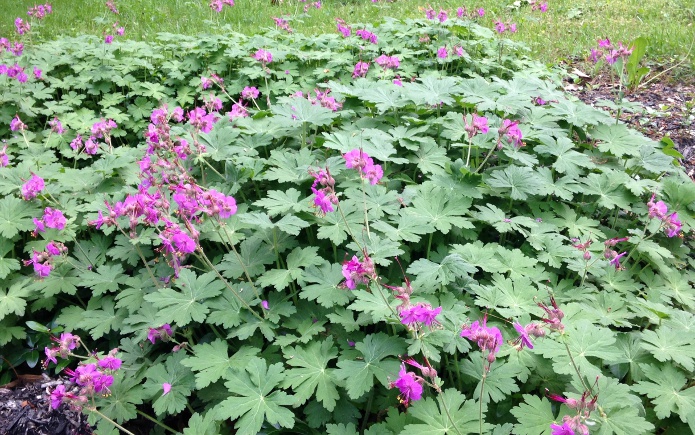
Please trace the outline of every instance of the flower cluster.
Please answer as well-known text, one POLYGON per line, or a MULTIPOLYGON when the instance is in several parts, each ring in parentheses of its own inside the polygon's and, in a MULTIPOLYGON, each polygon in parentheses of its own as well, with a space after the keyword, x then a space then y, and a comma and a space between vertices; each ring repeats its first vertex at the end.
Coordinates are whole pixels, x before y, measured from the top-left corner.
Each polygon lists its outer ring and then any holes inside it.
POLYGON ((116 3, 114 0, 107 0, 105 4, 108 10, 109 9, 113 14, 117 15, 120 13, 119 12, 117 8, 116 3))
POLYGON ((358 284, 368 284, 371 279, 376 279, 376 272, 371 258, 365 254, 363 261, 360 261, 357 256, 354 255, 349 261, 344 261, 342 267, 342 273, 346 280, 344 285, 349 289, 354 290, 358 284))
POLYGON ((596 63, 603 58, 609 65, 612 65, 620 59, 627 59, 631 54, 634 48, 628 48, 619 42, 617 46, 614 46, 610 39, 606 38, 605 40, 598 40, 598 48, 592 48, 589 57, 594 63, 596 63))
POLYGON ((17 114, 11 121, 10 124, 10 130, 13 131, 22 131, 26 130, 27 126, 21 120, 17 114))
POLYGON ((501 140, 503 139, 510 144, 515 148, 519 148, 525 145, 522 141, 522 133, 518 126, 519 122, 517 121, 512 121, 508 119, 504 119, 502 126, 498 130, 499 137, 498 142, 498 149, 501 149, 503 145, 501 140))
POLYGON ((552 308, 542 303, 537 303, 538 306, 546 312, 547 317, 542 318, 541 320, 546 323, 551 331, 560 331, 564 330, 564 326, 562 323, 562 319, 564 318, 564 314, 559 308, 554 298, 551 295, 550 300, 552 308))
POLYGON ((122 361, 114 356, 119 350, 114 348, 105 358, 98 359, 96 363, 81 363, 75 370, 67 369, 65 371, 70 377, 70 381, 80 387, 76 395, 71 391, 67 391, 64 385, 59 385, 50 395, 52 408, 57 409, 61 403, 66 402, 79 408, 82 404, 86 403, 88 398, 97 395, 109 394, 109 387, 113 384, 114 380, 113 374, 120 368, 122 361))
POLYGON ((9 156, 7 153, 7 146, 6 143, 0 151, 0 167, 5 167, 9 165, 9 156))
MULTIPOLYGON (((483 318, 482 323, 475 321, 470 325, 464 326, 460 335, 472 341, 476 342, 481 351, 487 352, 487 360, 490 364, 495 361, 496 355, 499 351, 501 346, 504 341, 500 330, 496 327, 487 327, 487 313, 483 318)), ((488 364, 485 369, 489 371, 490 366, 488 364)))
POLYGON ((558 402, 563 403, 569 408, 577 410, 577 414, 574 416, 565 415, 562 420, 563 425, 553 424, 551 426, 552 435, 589 435, 589 430, 585 422, 590 416, 591 412, 595 410, 597 406, 596 403, 599 396, 585 391, 579 400, 565 397, 553 394, 548 395, 549 398, 558 402))
POLYGON ((51 128, 51 132, 54 133, 58 134, 62 134, 66 131, 65 130, 62 124, 58 118, 54 116, 53 120, 49 121, 49 125, 51 128))
POLYGON ((21 192, 23 199, 28 200, 34 199, 40 192, 44 190, 45 186, 44 179, 33 173, 32 173, 30 178, 22 185, 21 192))
POLYGON ((391 388, 395 387, 399 389, 400 393, 399 398, 400 403, 407 407, 411 401, 416 401, 422 398, 424 379, 413 372, 408 372, 406 369, 405 364, 401 364, 401 368, 399 372, 399 376, 396 381, 390 382, 389 387, 391 388))
POLYGON ((654 202, 655 194, 652 194, 652 196, 648 202, 648 216, 653 219, 656 218, 662 222, 661 226, 665 231, 666 235, 669 237, 675 237, 681 232, 682 224, 676 212, 668 214, 668 206, 662 201, 654 202))
POLYGON ((534 337, 536 338, 545 336, 545 331, 542 324, 537 323, 533 322, 524 326, 517 322, 516 321, 513 325, 516 331, 519 333, 519 337, 511 343, 520 351, 527 347, 530 349, 534 348, 530 337, 534 337))
POLYGON ((48 207, 46 207, 44 211, 43 217, 41 219, 33 218, 33 221, 35 225, 35 233, 44 232, 46 227, 61 230, 65 229, 66 219, 64 215, 63 215, 62 211, 48 207))
POLYGON ((462 18, 465 16, 470 18, 483 17, 485 16, 485 10, 484 8, 480 8, 474 11, 468 12, 465 7, 458 7, 456 12, 457 18, 462 18))
MULTIPOLYGON (((329 95, 331 92, 330 88, 323 91, 319 89, 314 89, 315 97, 312 96, 310 92, 306 94, 309 102, 313 105, 318 105, 336 112, 342 108, 343 104, 337 101, 333 96, 329 95)), ((301 91, 293 95, 300 97, 304 96, 301 91)))
POLYGON ((347 37, 351 36, 351 28, 347 25, 345 21, 339 18, 336 19, 337 27, 337 31, 343 35, 343 37, 347 38, 347 37))
POLYGON ((435 11, 432 7, 428 6, 425 10, 425 15, 427 19, 432 20, 436 20, 442 23, 448 20, 448 13, 445 9, 440 9, 439 12, 435 11))
POLYGON ((383 171, 381 166, 377 164, 374 164, 373 159, 360 149, 355 149, 348 152, 343 155, 346 161, 346 167, 359 170, 361 176, 369 181, 373 185, 377 184, 383 176, 383 171))
MULTIPOLYGON (((304 13, 307 13, 310 7, 312 7, 316 9, 320 9, 322 8, 322 4, 321 1, 315 1, 309 4, 305 4, 303 10, 304 13)), ((306 0, 302 0, 305 2, 306 2, 306 0)))
POLYGON ((214 84, 221 86, 223 85, 224 80, 216 74, 212 73, 209 78, 205 77, 201 77, 201 85, 203 90, 207 90, 208 89, 214 84))
POLYGON ((489 129, 488 122, 487 118, 479 116, 475 113, 473 113, 471 123, 468 122, 468 117, 464 115, 463 118, 464 123, 466 132, 468 133, 469 139, 471 139, 478 134, 481 133, 483 134, 488 133, 489 129))
POLYGON ((369 42, 373 44, 377 44, 378 43, 378 39, 377 35, 365 29, 360 29, 355 32, 357 36, 358 36, 364 40, 369 42))
POLYGON ((14 22, 15 28, 17 32, 19 35, 23 35, 29 32, 31 28, 30 22, 22 20, 21 18, 17 17, 14 22))
POLYGON ((277 28, 284 30, 289 33, 293 33, 293 30, 289 25, 288 21, 286 19, 277 17, 273 17, 273 19, 277 28))
POLYGON ((354 78, 361 77, 365 77, 369 69, 370 64, 367 62, 358 61, 354 67, 352 77, 354 78))
POLYGON ((209 6, 213 11, 218 12, 218 13, 222 11, 225 5, 227 5, 231 7, 235 5, 234 0, 211 0, 209 4, 209 6))
POLYGON ((442 310, 441 306, 433 309, 431 305, 423 303, 418 303, 403 309, 403 305, 399 306, 399 315, 403 324, 418 329, 420 325, 430 326, 434 323, 436 323, 436 317, 442 310))
POLYGON ((32 265, 36 276, 40 278, 44 278, 49 276, 53 266, 54 257, 66 254, 68 251, 64 244, 55 241, 51 241, 46 246, 44 251, 40 251, 33 250, 32 258, 29 260, 24 260, 24 265, 27 266, 32 265))
POLYGON ((383 54, 374 60, 378 65, 385 69, 397 69, 400 65, 400 61, 398 57, 394 56, 387 56, 383 54))
POLYGON ((52 5, 49 3, 42 5, 38 5, 31 7, 26 14, 41 21, 48 14, 52 13, 52 5))
POLYGON ((495 30, 500 34, 505 33, 503 32, 516 33, 517 31, 517 27, 516 23, 504 22, 498 20, 496 21, 495 22, 495 30))
POLYGON ((590 238, 586 242, 582 243, 577 238, 573 238, 572 240, 573 244, 572 246, 577 249, 581 252, 583 252, 583 258, 587 261, 591 259, 591 254, 589 250, 589 248, 593 242, 590 238))
POLYGON ((57 356, 63 359, 67 359, 71 351, 78 347, 80 342, 80 337, 66 332, 67 333, 61 333, 60 339, 52 335, 51 340, 56 342, 59 346, 49 347, 45 347, 44 351, 47 359, 44 362, 45 368, 50 361, 57 365, 57 356))
POLYGON ((328 171, 327 169, 321 169, 317 172, 310 170, 309 172, 314 179, 311 189, 314 194, 313 206, 319 208, 321 213, 325 214, 334 211, 333 205, 338 205, 338 199, 334 189, 335 181, 328 171), (319 189, 318 186, 322 186, 319 189))
POLYGON ((529 3, 532 7, 532 11, 539 11, 543 13, 547 12, 548 7, 548 3, 546 2, 541 2, 538 0, 529 0, 529 3))
POLYGON ((173 332, 169 324, 165 324, 160 327, 156 328, 149 328, 147 339, 154 345, 158 339, 164 341, 164 342, 168 341, 173 336, 173 332))
POLYGON ((605 249, 604 250, 604 258, 608 259, 610 264, 614 266, 616 270, 624 270, 624 267, 620 263, 620 259, 628 253, 626 252, 619 253, 611 248, 615 247, 618 243, 627 241, 630 238, 626 237, 623 238, 617 238, 609 239, 604 242, 605 249))
MULTIPOLYGON (((24 46, 21 42, 11 42, 6 38, 0 38, 0 54, 6 51, 11 53, 16 56, 21 56, 23 52, 24 46)), ((3 66, 7 71, 8 66, 0 64, 0 74, 4 74, 7 72, 2 72, 3 66)), ((15 68, 19 66, 15 64, 15 68)))
POLYGON ((272 62, 273 60, 272 54, 270 52, 263 49, 258 49, 252 57, 256 60, 262 63, 263 65, 264 66, 272 62))

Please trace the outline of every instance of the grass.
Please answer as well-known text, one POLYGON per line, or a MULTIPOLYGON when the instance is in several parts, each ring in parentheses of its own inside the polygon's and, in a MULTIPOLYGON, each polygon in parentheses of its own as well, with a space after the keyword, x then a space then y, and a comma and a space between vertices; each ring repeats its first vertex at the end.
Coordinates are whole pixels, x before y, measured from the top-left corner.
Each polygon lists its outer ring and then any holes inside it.
MULTIPOLYGON (((566 59, 579 57, 584 58, 597 39, 607 37, 615 41, 631 41, 640 36, 646 36, 649 40, 647 59, 653 63, 672 64, 684 59, 695 38, 695 4, 690 0, 624 0, 618 1, 592 0, 548 0, 549 6, 547 13, 532 11, 526 0, 518 2, 493 0, 451 1, 398 0, 391 2, 381 1, 375 4, 368 0, 324 0, 322 9, 310 8, 308 15, 303 13, 304 4, 297 0, 284 0, 281 5, 272 6, 269 0, 237 0, 234 8, 227 7, 219 14, 209 9, 207 0, 121 0, 116 2, 121 14, 116 17, 105 8, 104 1, 52 0, 53 13, 33 37, 41 40, 52 39, 62 35, 72 36, 83 33, 103 35, 116 18, 126 29, 127 38, 148 39, 160 32, 191 34, 213 31, 220 24, 230 24, 235 31, 250 34, 274 25, 272 17, 287 15, 291 17, 290 25, 297 31, 308 34, 335 32, 335 19, 339 17, 350 23, 375 21, 386 16, 403 18, 424 17, 423 7, 429 4, 437 10, 448 9, 451 16, 455 15, 457 7, 464 6, 470 9, 485 8, 487 14, 479 21, 491 27, 497 19, 516 22, 519 30, 515 35, 506 34, 512 39, 526 43, 535 57, 548 64, 556 64, 566 59)), ((13 24, 16 17, 26 17, 26 9, 38 3, 33 0, 0 0, 0 8, 5 12, 0 19, 0 35, 13 39, 16 35, 13 24)), ((684 64, 689 70, 689 74, 695 74, 695 48, 684 64)))

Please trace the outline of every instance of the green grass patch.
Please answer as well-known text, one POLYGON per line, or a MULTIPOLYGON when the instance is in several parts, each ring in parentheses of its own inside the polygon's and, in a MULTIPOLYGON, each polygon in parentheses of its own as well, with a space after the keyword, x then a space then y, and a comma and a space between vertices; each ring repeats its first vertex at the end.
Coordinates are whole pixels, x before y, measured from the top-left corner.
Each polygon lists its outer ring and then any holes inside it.
MULTIPOLYGON (((436 10, 445 9, 454 17, 459 6, 473 10, 483 7, 487 12, 478 22, 492 28, 496 20, 516 22, 519 31, 510 38, 527 44, 535 57, 548 64, 554 64, 571 57, 585 57, 598 38, 627 42, 644 35, 649 41, 647 58, 655 62, 674 63, 686 56, 695 36, 695 7, 689 0, 677 0, 666 2, 659 0, 632 0, 607 2, 595 0, 555 0, 549 3, 548 12, 533 11, 527 1, 507 2, 495 0, 480 0, 475 2, 404 0, 373 3, 369 0, 328 0, 323 2, 321 9, 310 7, 307 13, 303 11, 306 4, 295 0, 287 0, 276 6, 271 5, 270 0, 238 0, 235 7, 225 7, 222 13, 213 12, 206 1, 170 0, 165 2, 154 0, 122 0, 117 3, 120 13, 117 17, 109 12, 102 1, 54 0, 54 13, 46 19, 43 27, 35 38, 52 39, 62 35, 74 36, 85 33, 103 36, 115 19, 126 28, 126 37, 141 40, 151 40, 159 31, 191 35, 217 31, 221 25, 228 24, 235 31, 246 34, 255 34, 269 27, 274 27, 273 17, 289 17, 291 28, 308 35, 335 31, 335 18, 341 18, 348 22, 375 22, 385 17, 408 18, 424 17, 424 8, 429 4, 436 10)), ((3 18, 0 22, 0 36, 10 37, 16 35, 13 24, 16 17, 26 17, 26 10, 37 2, 26 0, 10 2, 3 0, 3 18)), ((691 55, 685 65, 694 66, 691 55)))

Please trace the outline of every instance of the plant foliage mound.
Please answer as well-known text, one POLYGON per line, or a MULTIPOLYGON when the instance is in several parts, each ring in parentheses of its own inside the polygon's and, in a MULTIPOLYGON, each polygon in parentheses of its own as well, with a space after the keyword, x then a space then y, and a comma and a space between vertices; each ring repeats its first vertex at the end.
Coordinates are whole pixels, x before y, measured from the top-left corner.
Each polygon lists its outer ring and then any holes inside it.
POLYGON ((695 310, 693 239, 695 187, 674 163, 674 150, 563 94, 557 75, 524 58, 518 46, 469 21, 387 21, 377 27, 338 23, 338 33, 314 37, 273 31, 250 37, 229 32, 191 37, 161 33, 156 42, 104 42, 91 37, 64 39, 28 49, 20 59, 6 51, 1 61, 15 71, 37 67, 42 72, 20 82, 17 73, 0 75, 0 137, 5 138, 0 173, 0 343, 3 347, 3 384, 17 371, 42 364, 50 373, 66 375, 66 384, 49 390, 54 407, 81 406, 103 434, 118 432, 110 420, 128 430, 147 414, 163 429, 191 434, 280 432, 397 434, 552 433, 640 434, 669 428, 682 433, 695 425, 695 310))

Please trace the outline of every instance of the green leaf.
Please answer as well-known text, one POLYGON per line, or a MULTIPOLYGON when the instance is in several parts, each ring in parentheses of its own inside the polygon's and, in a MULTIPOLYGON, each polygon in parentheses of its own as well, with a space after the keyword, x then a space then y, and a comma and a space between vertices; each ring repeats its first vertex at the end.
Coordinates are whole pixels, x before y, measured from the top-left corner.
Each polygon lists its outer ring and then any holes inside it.
POLYGON ((600 427, 595 433, 599 435, 627 435, 653 433, 654 425, 638 414, 638 407, 624 407, 608 411, 603 414, 592 414, 592 419, 596 420, 600 423, 600 427))
POLYGON ((169 288, 162 288, 155 293, 147 294, 144 298, 160 310, 159 315, 160 323, 175 323, 180 326, 185 326, 192 321, 203 322, 210 308, 203 302, 207 299, 219 295, 225 286, 212 271, 199 276, 189 269, 182 269, 174 285, 181 291, 176 291, 169 288))
POLYGON ((326 262, 319 267, 309 266, 302 273, 302 280, 314 284, 301 286, 300 294, 300 298, 315 301, 326 308, 330 308, 336 305, 343 306, 349 302, 350 298, 347 290, 338 286, 345 280, 342 274, 342 267, 338 264, 330 264, 326 262))
POLYGON ((264 243, 262 239, 258 237, 252 237, 241 242, 238 256, 236 252, 228 252, 223 258, 218 267, 225 277, 235 279, 247 273, 252 278, 261 274, 265 269, 264 265, 274 263, 276 256, 271 247, 264 243))
MULTIPOLYGON (((409 415, 423 423, 421 424, 407 424, 401 434, 403 435, 410 434, 427 435, 466 434, 479 432, 479 405, 474 400, 466 400, 463 394, 454 389, 447 389, 437 396, 436 401, 430 397, 414 402, 408 410, 409 415)), ((483 434, 493 427, 488 423, 483 423, 483 434)))
POLYGON ((293 188, 290 188, 284 191, 278 191, 274 190, 268 191, 266 198, 254 202, 254 205, 266 208, 270 216, 287 213, 291 210, 298 213, 303 208, 299 201, 300 195, 301 195, 299 191, 293 188))
POLYGON ((295 392, 296 403, 300 406, 315 395, 316 400, 320 401, 328 411, 333 411, 340 396, 337 387, 338 382, 335 373, 335 369, 328 368, 329 362, 338 356, 338 351, 333 345, 333 341, 330 336, 327 340, 312 343, 304 348, 299 346, 286 348, 283 352, 288 365, 295 367, 286 371, 286 378, 283 384, 284 387, 291 387, 295 392))
POLYGON ((4 319, 0 320, 0 346, 3 346, 15 339, 20 340, 26 338, 27 334, 24 328, 20 326, 16 326, 14 320, 10 318, 11 319, 4 319))
POLYGON ((381 231, 385 236, 394 241, 404 240, 409 242, 416 243, 420 240, 421 235, 434 232, 434 228, 427 219, 410 215, 409 216, 407 211, 403 210, 397 222, 398 227, 394 227, 383 220, 378 221, 372 224, 372 228, 381 231))
POLYGON ((445 286, 453 282, 458 278, 464 277, 475 273, 477 269, 467 263, 459 254, 454 253, 448 255, 442 259, 439 264, 423 258, 411 263, 406 272, 417 276, 416 280, 414 284, 416 288, 425 286, 433 288, 435 283, 445 286))
POLYGON ((434 183, 426 183, 420 186, 418 193, 412 200, 411 206, 405 209, 406 214, 414 216, 423 221, 429 221, 436 229, 444 234, 448 234, 452 226, 458 228, 474 228, 468 219, 464 217, 470 207, 471 203, 470 199, 448 193, 445 189, 437 187, 434 183))
POLYGON ((12 271, 21 269, 20 263, 17 259, 5 257, 7 253, 13 250, 14 246, 11 240, 9 240, 3 237, 0 237, 0 280, 4 280, 12 271))
POLYGON ((304 268, 312 266, 316 266, 321 264, 325 261, 317 255, 318 248, 314 247, 308 247, 306 248, 295 248, 286 258, 287 269, 274 269, 267 272, 260 277, 257 282, 263 286, 274 286, 277 291, 281 290, 285 288, 293 281, 301 277, 304 268))
POLYGON ((129 315, 126 309, 114 310, 115 304, 112 297, 105 297, 99 300, 99 305, 102 309, 88 309, 81 314, 82 320, 76 325, 80 328, 85 329, 90 331, 91 335, 94 339, 98 339, 113 330, 115 331, 120 330, 124 319, 129 315))
POLYGON ((183 435, 215 435, 219 434, 218 424, 215 423, 213 412, 206 412, 204 416, 202 416, 198 413, 194 413, 188 421, 188 426, 183 431, 183 435))
POLYGON ((695 338, 686 334, 680 332, 666 326, 662 326, 655 331, 647 330, 642 332, 641 337, 643 343, 642 347, 648 351, 658 360, 663 362, 668 361, 672 361, 683 366, 687 371, 692 372, 695 368, 695 338))
POLYGON ((145 392, 153 396, 158 396, 153 403, 153 409, 158 416, 177 414, 184 409, 195 386, 193 374, 189 368, 183 366, 181 362, 186 358, 186 354, 182 352, 178 352, 170 355, 164 364, 160 363, 152 366, 144 373, 147 379, 143 387, 145 392), (171 391, 167 394, 163 394, 163 383, 167 383, 171 385, 171 391))
POLYGON ((33 217, 40 217, 41 213, 32 201, 25 201, 13 196, 5 196, 0 201, 0 236, 10 240, 20 232, 34 230, 33 217))
POLYGON ((124 270, 120 264, 106 264, 97 267, 96 271, 85 271, 81 273, 80 286, 90 287, 93 291, 93 295, 97 296, 109 292, 113 292, 118 291, 121 285, 125 283, 128 277, 124 274, 124 270))
MULTIPOLYGON (((597 326, 587 320, 580 320, 565 324, 565 333, 561 339, 565 340, 571 354, 579 372, 589 380, 602 375, 601 369, 587 358, 591 357, 603 360, 603 364, 614 362, 620 357, 620 352, 616 349, 614 344, 616 340, 615 333, 609 329, 597 326)), ((539 352, 545 357, 553 361, 553 367, 556 373, 573 375, 575 372, 565 345, 559 341, 551 340, 536 341, 535 351, 539 352)))
POLYGON ((338 116, 338 113, 317 104, 313 104, 306 99, 302 98, 291 98, 291 102, 277 104, 273 105, 271 109, 274 114, 279 116, 273 119, 289 126, 300 126, 304 123, 315 126, 322 126, 330 124, 334 118, 338 116))
POLYGON ((233 372, 229 381, 225 382, 226 387, 232 395, 213 408, 217 419, 229 419, 236 420, 235 426, 239 435, 256 435, 261 429, 264 421, 287 428, 294 427, 294 413, 285 407, 295 404, 295 398, 282 391, 276 389, 286 377, 282 363, 273 364, 268 367, 265 360, 260 358, 252 358, 243 370, 233 372))
POLYGON ((396 356, 405 353, 405 346, 402 340, 382 333, 366 335, 364 340, 355 344, 355 349, 362 353, 364 359, 358 360, 340 360, 337 364, 338 368, 335 373, 338 378, 347 380, 347 393, 350 398, 356 399, 374 387, 374 377, 383 385, 387 387, 390 377, 396 377, 400 367, 400 362, 396 359, 385 359, 390 356, 396 356))
POLYGON ((142 377, 127 375, 122 371, 115 376, 114 384, 109 389, 111 393, 97 399, 97 405, 100 412, 119 423, 129 420, 135 419, 137 415, 137 409, 136 405, 141 405, 147 396, 140 384, 142 377))
POLYGON ((586 195, 598 195, 596 201, 598 205, 609 209, 618 208, 624 210, 632 211, 632 204, 634 204, 634 197, 624 186, 623 180, 615 176, 617 172, 610 173, 604 172, 600 174, 592 173, 585 178, 581 180, 586 195))
POLYGON ((519 200, 526 200, 531 195, 542 195, 546 194, 545 182, 531 168, 512 165, 502 170, 494 170, 484 177, 484 181, 490 186, 494 188, 505 189, 509 189, 509 194, 512 199, 519 200))
POLYGON ((556 139, 546 135, 540 135, 539 139, 542 145, 534 146, 534 151, 544 154, 555 156, 555 162, 551 165, 559 173, 565 174, 571 178, 576 178, 584 172, 584 169, 593 169, 597 166, 591 160, 589 156, 581 153, 574 150, 575 146, 573 142, 568 138, 563 136, 556 139))
POLYGON ((556 423, 551 404, 547 398, 524 394, 523 396, 524 402, 512 409, 511 412, 517 419, 518 423, 514 425, 514 433, 518 435, 551 435, 551 424, 556 423))
POLYGON ((682 421, 686 423, 686 417, 695 411, 695 387, 684 388, 688 381, 685 375, 679 370, 671 365, 667 364, 658 366, 654 365, 642 364, 641 367, 646 376, 653 382, 641 381, 632 386, 633 390, 650 398, 655 406, 654 410, 659 419, 666 419, 673 413, 678 414, 682 421))
POLYGON ((410 82, 403 83, 404 96, 412 101, 417 105, 426 105, 433 106, 441 104, 448 105, 455 103, 451 94, 460 91, 456 78, 447 76, 441 77, 427 76, 414 83, 410 82))
POLYGON ((374 323, 385 321, 390 317, 393 319, 395 307, 401 303, 396 299, 389 300, 385 297, 383 288, 374 291, 381 294, 376 294, 371 292, 359 289, 350 292, 356 299, 348 308, 354 311, 370 314, 374 323))
POLYGON ((29 281, 25 279, 14 283, 6 290, 0 286, 0 320, 4 319, 9 314, 13 313, 17 316, 23 316, 25 312, 27 299, 32 294, 32 290, 28 285, 29 281))
POLYGON ((654 142, 623 124, 613 124, 607 125, 600 125, 590 129, 589 133, 594 139, 598 141, 597 146, 600 151, 604 152, 608 152, 620 158, 626 155, 633 156, 639 156, 641 145, 652 145, 654 142))
MULTIPOLYGON (((512 394, 519 391, 519 387, 514 378, 518 377, 522 368, 516 364, 507 362, 502 364, 494 364, 486 376, 483 401, 488 404, 491 399, 494 402, 500 402, 512 394)), ((484 371, 483 362, 484 358, 480 352, 473 352, 468 355, 470 356, 461 362, 459 369, 462 373, 478 381, 478 383, 474 391, 473 398, 480 400, 481 384, 484 371)))
POLYGON ((470 286, 476 295, 475 304, 481 307, 492 309, 499 312, 503 316, 507 318, 517 318, 537 309, 536 299, 544 295, 534 286, 529 278, 521 276, 513 280, 498 274, 494 274, 490 285, 482 285, 474 284, 470 286))
POLYGON ((256 347, 242 346, 231 358, 228 353, 229 349, 229 345, 224 341, 217 339, 210 343, 204 343, 193 346, 191 350, 194 356, 181 360, 181 364, 191 369, 195 374, 196 388, 200 389, 204 388, 220 379, 229 379, 230 371, 239 367, 245 367, 250 361, 252 357, 256 356, 261 351, 256 347))
POLYGON ((421 172, 428 174, 441 175, 445 173, 445 169, 452 161, 446 156, 446 150, 440 147, 435 143, 426 142, 421 144, 417 153, 408 157, 411 163, 416 163, 421 172))

